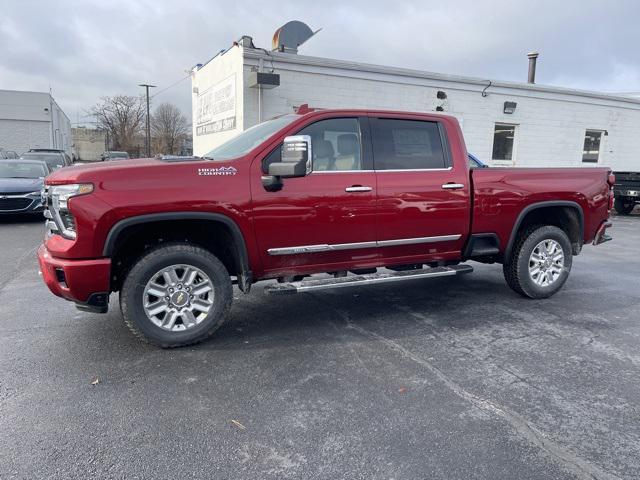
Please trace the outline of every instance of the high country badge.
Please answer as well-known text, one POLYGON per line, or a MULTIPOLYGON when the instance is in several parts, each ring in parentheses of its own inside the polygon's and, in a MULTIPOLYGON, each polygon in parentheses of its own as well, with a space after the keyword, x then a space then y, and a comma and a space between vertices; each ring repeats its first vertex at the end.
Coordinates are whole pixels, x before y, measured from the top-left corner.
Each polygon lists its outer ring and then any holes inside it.
POLYGON ((198 168, 198 175, 203 176, 222 176, 235 175, 239 172, 237 169, 231 166, 227 167, 222 166, 217 168, 198 168))

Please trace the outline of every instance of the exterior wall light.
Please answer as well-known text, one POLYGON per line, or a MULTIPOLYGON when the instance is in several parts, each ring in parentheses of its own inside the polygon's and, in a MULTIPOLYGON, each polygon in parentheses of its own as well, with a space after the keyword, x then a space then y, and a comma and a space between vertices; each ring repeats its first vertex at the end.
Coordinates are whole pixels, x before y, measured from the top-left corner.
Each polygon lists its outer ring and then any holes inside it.
POLYGON ((517 103, 515 102, 511 102, 508 101, 504 102, 504 107, 503 112, 506 114, 512 114, 516 111, 517 103))

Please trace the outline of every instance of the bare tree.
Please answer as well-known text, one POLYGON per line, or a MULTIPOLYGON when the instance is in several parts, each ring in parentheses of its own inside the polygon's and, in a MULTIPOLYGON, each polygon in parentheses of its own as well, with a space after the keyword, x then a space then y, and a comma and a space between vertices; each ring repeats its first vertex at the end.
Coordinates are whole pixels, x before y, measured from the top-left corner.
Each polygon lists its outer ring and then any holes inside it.
POLYGON ((186 118, 177 107, 169 103, 161 103, 155 110, 151 118, 151 123, 152 135, 158 148, 164 153, 169 154, 176 154, 180 147, 182 141, 187 135, 189 131, 189 124, 186 118))
POLYGON ((112 147, 117 150, 134 151, 137 147, 137 141, 136 136, 140 135, 145 119, 146 112, 145 105, 142 97, 137 97, 122 95, 118 95, 111 97, 102 97, 98 103, 89 112, 96 117, 97 127, 106 129, 111 139, 112 147))

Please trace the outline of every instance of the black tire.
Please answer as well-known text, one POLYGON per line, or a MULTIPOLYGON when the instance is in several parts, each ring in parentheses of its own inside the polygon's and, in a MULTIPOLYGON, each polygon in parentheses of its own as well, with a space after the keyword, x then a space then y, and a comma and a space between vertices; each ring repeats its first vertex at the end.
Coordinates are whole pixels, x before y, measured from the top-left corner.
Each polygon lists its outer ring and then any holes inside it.
POLYGON ((225 322, 233 297, 231 280, 228 272, 222 263, 210 252, 200 247, 183 243, 168 243, 152 249, 139 258, 128 273, 120 292, 120 306, 125 323, 136 336, 144 341, 163 348, 171 348, 195 344, 207 339, 225 322), (168 331, 153 323, 145 312, 143 301, 145 287, 148 281, 163 268, 181 264, 193 266, 203 271, 210 278, 213 289, 213 305, 203 320, 195 326, 182 331, 168 331))
POLYGON ((628 198, 620 197, 614 199, 614 207, 617 212, 622 215, 626 215, 630 214, 633 210, 635 206, 635 201, 628 198))
POLYGON ((560 290, 568 278, 572 264, 572 248, 569 238, 563 230, 554 226, 533 225, 524 229, 518 236, 509 257, 503 264, 503 271, 505 279, 510 288, 521 295, 528 298, 537 299, 550 297, 560 290), (550 285, 544 286, 538 285, 529 273, 529 263, 531 255, 538 244, 547 239, 556 241, 561 247, 564 255, 564 266, 560 275, 550 285))

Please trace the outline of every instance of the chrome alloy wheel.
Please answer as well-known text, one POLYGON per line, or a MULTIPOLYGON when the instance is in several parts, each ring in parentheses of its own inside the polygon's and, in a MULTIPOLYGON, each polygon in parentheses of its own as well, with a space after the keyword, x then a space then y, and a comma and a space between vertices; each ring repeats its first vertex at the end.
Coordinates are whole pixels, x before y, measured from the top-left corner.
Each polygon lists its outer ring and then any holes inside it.
POLYGON ((166 267, 154 274, 144 288, 143 301, 144 310, 148 318, 157 326, 169 331, 184 331, 197 325, 203 321, 212 309, 214 296, 213 285, 209 277, 200 269, 190 265, 179 264, 166 267))
POLYGON ((546 239, 537 244, 533 250, 529 259, 529 274, 531 278, 537 285, 545 287, 551 285, 556 282, 561 275, 564 269, 564 262, 565 258, 563 249, 559 243, 551 239, 546 239))

